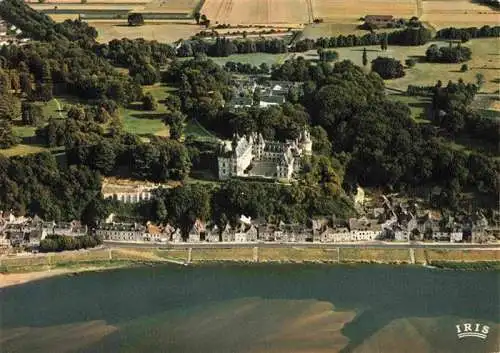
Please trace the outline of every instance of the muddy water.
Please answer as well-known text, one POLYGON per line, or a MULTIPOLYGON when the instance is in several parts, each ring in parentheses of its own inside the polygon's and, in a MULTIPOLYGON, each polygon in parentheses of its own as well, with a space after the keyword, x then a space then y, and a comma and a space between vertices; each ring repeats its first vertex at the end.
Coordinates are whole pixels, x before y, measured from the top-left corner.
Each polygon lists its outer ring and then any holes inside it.
POLYGON ((1 290, 0 352, 118 352, 255 353, 392 352, 396 353, 461 352, 489 353, 499 351, 499 272, 459 272, 400 266, 252 265, 211 265, 187 267, 169 266, 113 270, 99 273, 84 273, 74 277, 57 277, 1 290), (478 323, 491 327, 485 340, 473 337, 459 339, 456 334, 456 324, 478 323))

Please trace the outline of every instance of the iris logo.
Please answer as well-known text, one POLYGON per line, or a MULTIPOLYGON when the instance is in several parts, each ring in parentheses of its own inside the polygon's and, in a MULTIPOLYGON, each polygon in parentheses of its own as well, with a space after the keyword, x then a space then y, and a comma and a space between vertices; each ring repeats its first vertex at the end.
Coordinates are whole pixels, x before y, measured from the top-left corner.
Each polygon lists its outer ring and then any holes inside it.
POLYGON ((490 328, 489 326, 478 323, 465 323, 463 324, 456 325, 457 337, 460 339, 468 337, 475 337, 484 340, 487 338, 490 328))

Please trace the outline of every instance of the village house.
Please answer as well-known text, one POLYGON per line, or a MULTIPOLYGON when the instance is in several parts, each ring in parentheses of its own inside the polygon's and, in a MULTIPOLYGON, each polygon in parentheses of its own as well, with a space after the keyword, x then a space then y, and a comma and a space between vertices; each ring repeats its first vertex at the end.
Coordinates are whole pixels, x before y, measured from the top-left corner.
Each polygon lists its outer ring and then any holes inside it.
POLYGON ((374 219, 369 219, 365 217, 362 217, 358 219, 353 218, 349 219, 348 225, 350 232, 350 241, 369 241, 378 239, 382 234, 382 228, 380 224, 378 224, 378 220, 374 219))
POLYGON ((219 242, 220 240, 220 234, 221 232, 218 226, 217 225, 213 225, 210 229, 207 228, 205 239, 206 242, 219 242))
POLYGON ((136 242, 145 240, 146 227, 142 225, 135 223, 116 223, 108 223, 100 224, 95 231, 95 234, 105 240, 114 241, 123 241, 136 242))
POLYGON ((239 228, 237 232, 235 234, 235 242, 254 242, 258 240, 258 232, 257 228, 253 225, 248 225, 242 224, 239 228))
POLYGON ((205 239, 206 227, 204 222, 198 219, 197 219, 191 228, 191 229, 188 235, 188 242, 192 243, 197 242, 204 241, 205 239))
POLYGON ((347 242, 352 241, 351 238, 349 229, 346 227, 337 227, 332 229, 329 235, 330 235, 330 240, 328 241, 337 242, 347 242))
POLYGON ((231 242, 235 241, 235 234, 228 222, 227 223, 221 233, 221 236, 222 242, 231 242))
POLYGON ((55 223, 52 229, 52 233, 47 233, 50 234, 75 237, 78 236, 84 236, 88 234, 87 226, 83 225, 78 221, 74 221, 68 222, 59 222, 55 223))
POLYGON ((144 235, 144 240, 147 241, 158 243, 166 242, 170 240, 170 232, 172 228, 168 224, 169 228, 155 225, 150 222, 147 222, 146 227, 146 232, 144 235))
POLYGON ((262 223, 257 226, 258 232, 258 237, 259 241, 268 242, 273 241, 275 240, 274 236, 275 226, 267 223, 262 223))
POLYGON ((171 241, 175 243, 179 243, 183 242, 183 238, 181 232, 179 228, 178 228, 172 233, 171 234, 171 241))

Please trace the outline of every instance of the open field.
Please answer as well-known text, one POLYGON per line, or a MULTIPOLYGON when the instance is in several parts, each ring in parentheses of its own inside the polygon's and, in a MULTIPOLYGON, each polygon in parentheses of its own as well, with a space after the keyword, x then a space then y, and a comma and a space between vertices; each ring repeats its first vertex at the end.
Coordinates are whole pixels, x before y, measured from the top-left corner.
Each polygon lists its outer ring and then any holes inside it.
MULTIPOLYGON (((358 27, 362 22, 355 20, 345 19, 347 20, 338 19, 333 22, 327 22, 316 24, 311 24, 306 26, 300 36, 300 39, 317 39, 321 37, 328 37, 341 35, 347 35, 352 34, 358 36, 362 36, 368 34, 369 32, 365 30, 359 29, 358 27)), ((376 30, 377 33, 392 32, 396 29, 384 28, 376 30)))
POLYGON ((423 15, 420 20, 430 23, 434 28, 439 29, 452 26, 457 27, 465 27, 489 25, 498 25, 500 18, 500 12, 487 6, 475 3, 471 1, 463 0, 432 0, 428 1, 424 0, 422 5, 423 9, 423 15))
MULTIPOLYGON (((460 72, 461 64, 447 64, 419 62, 412 68, 406 69, 406 75, 402 78, 391 80, 386 80, 386 85, 389 87, 406 91, 408 85, 433 85, 439 80, 446 84, 450 80, 457 81, 460 77, 466 82, 476 82, 476 73, 482 73, 486 81, 480 92, 486 92, 493 93, 499 89, 498 83, 494 80, 500 79, 500 66, 499 62, 500 42, 497 38, 483 38, 471 40, 464 45, 472 49, 472 59, 467 63, 469 67, 469 71, 465 72, 460 72)), ((402 62, 409 57, 421 58, 425 56, 425 51, 433 43, 429 43, 423 46, 413 47, 391 46, 385 52, 381 51, 379 46, 366 46, 368 59, 370 61, 379 56, 396 58, 402 62)), ((347 59, 362 67, 362 47, 354 47, 352 48, 338 48, 334 49, 339 53, 339 60, 343 60, 347 59)), ((435 42, 439 45, 449 45, 444 42, 435 42)))
POLYGON ((344 21, 347 19, 356 20, 369 14, 374 15, 392 15, 396 17, 401 17, 408 18, 417 15, 417 0, 313 0, 313 9, 315 17, 323 18, 325 22, 336 22, 340 20, 344 21))
MULTIPOLYGON (((306 4, 312 0, 206 0, 202 8, 201 13, 206 15, 210 19, 212 24, 276 24, 288 24, 307 23, 312 22, 310 6, 306 4)), ((330 0, 321 0, 325 2, 330 0)))
POLYGON ((196 7, 200 2, 200 0, 152 0, 146 4, 143 10, 146 11, 164 12, 171 13, 191 13, 196 7))
MULTIPOLYGON (((88 4, 125 4, 144 5, 148 3, 148 0, 86 0, 87 5, 88 4)), ((82 0, 46 0, 42 2, 45 4, 52 4, 56 5, 63 4, 82 4, 82 0)), ((26 3, 30 4, 30 6, 40 4, 39 0, 25 0, 26 3)))
POLYGON ((131 39, 143 38, 147 40, 155 40, 160 42, 171 43, 183 38, 188 38, 194 35, 204 28, 204 27, 193 24, 168 23, 156 24, 148 24, 136 27, 128 27, 123 21, 113 22, 105 22, 89 21, 89 24, 96 28, 98 32, 98 36, 97 40, 102 43, 106 43, 114 39, 128 38, 131 39))
POLYGON ((66 12, 73 11, 84 13, 88 11, 109 11, 132 10, 136 8, 140 8, 136 4, 110 3, 101 2, 101 3, 90 4, 72 3, 51 3, 53 4, 43 3, 31 4, 30 6, 37 11, 41 11, 56 10, 59 12, 66 12))

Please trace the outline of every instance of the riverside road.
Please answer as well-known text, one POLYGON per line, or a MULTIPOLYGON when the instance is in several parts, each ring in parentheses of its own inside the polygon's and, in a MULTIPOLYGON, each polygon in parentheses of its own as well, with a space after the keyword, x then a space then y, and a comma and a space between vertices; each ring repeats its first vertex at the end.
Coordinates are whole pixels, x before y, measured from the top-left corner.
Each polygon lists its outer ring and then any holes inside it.
POLYGON ((396 249, 414 249, 418 248, 435 249, 460 249, 464 250, 473 249, 479 249, 500 250, 500 244, 496 243, 479 244, 463 243, 423 243, 419 242, 403 243, 375 242, 351 243, 313 243, 309 242, 301 243, 260 242, 244 243, 225 243, 221 242, 217 243, 150 243, 128 242, 104 241, 104 246, 110 247, 137 248, 175 249, 216 249, 239 248, 252 248, 256 247, 263 248, 316 248, 325 249, 348 248, 363 248, 396 249))

